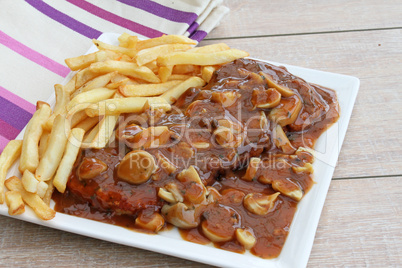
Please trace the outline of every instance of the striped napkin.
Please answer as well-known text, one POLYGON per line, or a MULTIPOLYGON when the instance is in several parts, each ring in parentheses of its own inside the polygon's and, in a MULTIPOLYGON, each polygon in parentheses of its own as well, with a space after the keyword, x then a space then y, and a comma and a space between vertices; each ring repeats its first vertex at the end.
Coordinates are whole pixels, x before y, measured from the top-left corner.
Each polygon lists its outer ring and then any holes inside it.
POLYGON ((53 92, 53 85, 62 81, 68 75, 69 71, 63 59, 84 54, 92 44, 90 39, 97 38, 104 32, 129 33, 145 38, 151 38, 160 36, 164 34, 178 34, 185 35, 197 41, 201 41, 220 21, 229 9, 221 5, 222 0, 98 0, 38 0, 12 1, 1 1, 0 16, 0 153, 9 140, 14 139, 30 119, 35 110, 35 104, 37 100, 46 101, 53 92))

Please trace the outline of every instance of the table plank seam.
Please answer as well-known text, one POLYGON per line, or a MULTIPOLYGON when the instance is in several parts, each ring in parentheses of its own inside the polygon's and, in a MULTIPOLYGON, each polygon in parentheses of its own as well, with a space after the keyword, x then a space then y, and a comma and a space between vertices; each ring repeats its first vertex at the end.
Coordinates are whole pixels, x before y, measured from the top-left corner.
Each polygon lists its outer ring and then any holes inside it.
POLYGON ((395 174, 397 175, 389 174, 391 175, 386 175, 368 176, 364 176, 348 177, 344 177, 332 178, 332 180, 343 180, 360 179, 365 179, 382 178, 390 178, 401 177, 402 175, 402 174, 395 174))
POLYGON ((212 41, 217 40, 221 40, 242 39, 257 38, 276 37, 297 36, 313 35, 326 34, 346 33, 357 32, 379 31, 388 30, 395 30, 402 29, 402 27, 386 27, 382 28, 378 28, 358 29, 349 30, 327 31, 311 32, 289 33, 283 34, 261 35, 239 36, 228 37, 212 38, 205 38, 204 40, 212 41))

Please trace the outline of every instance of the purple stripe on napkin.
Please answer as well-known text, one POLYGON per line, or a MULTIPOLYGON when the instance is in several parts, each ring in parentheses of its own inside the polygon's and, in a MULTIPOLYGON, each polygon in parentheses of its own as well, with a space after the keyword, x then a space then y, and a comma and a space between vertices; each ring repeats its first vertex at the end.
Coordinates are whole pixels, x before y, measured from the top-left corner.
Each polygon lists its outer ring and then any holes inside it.
POLYGON ((9 141, 10 140, 2 136, 1 135, 0 133, 0 153, 1 153, 9 141))
POLYGON ((19 133, 22 130, 19 130, 15 128, 6 122, 1 119, 0 120, 0 135, 9 140, 11 140, 15 138, 19 133))
POLYGON ((61 12, 44 2, 40 0, 24 0, 29 4, 36 9, 54 20, 75 31, 89 38, 97 38, 103 33, 89 26, 84 24, 65 14, 61 12))
POLYGON ((197 14, 174 9, 160 4, 149 0, 144 0, 140 1, 136 0, 116 0, 118 1, 131 6, 137 8, 166 19, 172 21, 182 23, 192 24, 197 18, 197 14))
POLYGON ((21 131, 32 117, 32 114, 21 108, 4 98, 0 96, 0 119, 17 129, 21 131))
POLYGON ((26 58, 57 74, 63 77, 67 76, 70 71, 67 67, 41 54, 19 42, 6 34, 0 30, 0 43, 6 46, 17 53, 26 58))
POLYGON ((200 25, 196 22, 195 22, 191 24, 187 30, 187 31, 190 35, 194 33, 199 26, 200 25))
POLYGON ((199 30, 195 32, 191 35, 188 37, 199 42, 204 39, 207 35, 207 32, 200 30, 199 30))
POLYGON ((81 0, 68 0, 66 1, 92 14, 102 18, 108 21, 128 29, 132 31, 151 38, 162 36, 164 33, 129 20, 116 15, 110 12, 100 8, 88 2, 81 0))
POLYGON ((23 109, 32 114, 36 111, 36 106, 33 104, 20 97, 13 93, 0 86, 0 96, 12 103, 18 106, 23 109))

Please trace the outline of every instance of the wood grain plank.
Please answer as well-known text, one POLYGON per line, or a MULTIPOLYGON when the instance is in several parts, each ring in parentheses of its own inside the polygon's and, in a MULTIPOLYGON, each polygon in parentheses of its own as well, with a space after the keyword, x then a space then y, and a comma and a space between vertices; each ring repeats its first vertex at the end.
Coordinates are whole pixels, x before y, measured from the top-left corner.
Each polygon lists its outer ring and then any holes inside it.
POLYGON ((402 177, 393 177, 391 178, 381 178, 338 180, 332 181, 320 221, 308 266, 315 267, 396 267, 402 264, 402 192, 402 177))
MULTIPOLYGON (((309 262, 309 267, 356 266, 391 267, 402 263, 400 248, 402 248, 402 217, 401 212, 402 202, 402 176, 391 178, 378 178, 343 180, 336 180, 332 181, 317 232, 311 256, 309 262)), ((206 267, 205 265, 139 249, 133 248, 52 229, 6 217, 0 215, 0 267, 46 267, 50 266, 65 267, 78 266, 89 267, 206 267)))
POLYGON ((375 0, 362 1, 358 0, 311 1, 299 0, 278 0, 274 1, 258 0, 242 1, 244 0, 225 0, 223 3, 231 9, 229 14, 225 17, 220 25, 206 37, 211 38, 269 35, 331 31, 340 31, 360 29, 386 28, 391 27, 402 27, 402 6, 399 0, 389 0, 385 1, 375 0))
MULTIPOLYGON (((361 85, 350 123, 335 172, 334 177, 341 178, 367 176, 402 175, 402 134, 402 89, 399 77, 402 69, 402 30, 385 30, 381 31, 328 34, 262 38, 223 40, 230 46, 248 51, 252 57, 290 64, 309 68, 355 76, 361 79, 361 85)), ((212 44, 218 41, 204 41, 201 45, 212 44)))

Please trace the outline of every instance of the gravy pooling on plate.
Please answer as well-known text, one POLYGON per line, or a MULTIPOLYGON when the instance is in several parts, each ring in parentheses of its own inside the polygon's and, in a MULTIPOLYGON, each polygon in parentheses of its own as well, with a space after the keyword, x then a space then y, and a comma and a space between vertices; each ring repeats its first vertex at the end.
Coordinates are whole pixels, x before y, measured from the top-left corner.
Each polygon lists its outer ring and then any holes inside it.
POLYGON ((273 258, 279 255, 284 244, 298 203, 313 185, 312 172, 313 157, 309 150, 321 134, 339 118, 339 108, 335 92, 329 89, 310 84, 291 74, 284 68, 250 59, 240 59, 224 65, 216 71, 208 84, 202 88, 190 88, 174 104, 171 111, 151 109, 139 114, 126 114, 122 116, 115 132, 116 139, 103 149, 82 149, 72 171, 64 194, 54 193, 55 209, 60 212, 110 223, 138 230, 156 232, 168 228, 169 224, 179 227, 183 239, 203 244, 213 241, 216 247, 236 252, 244 252, 247 248, 255 255, 265 258, 273 258))

